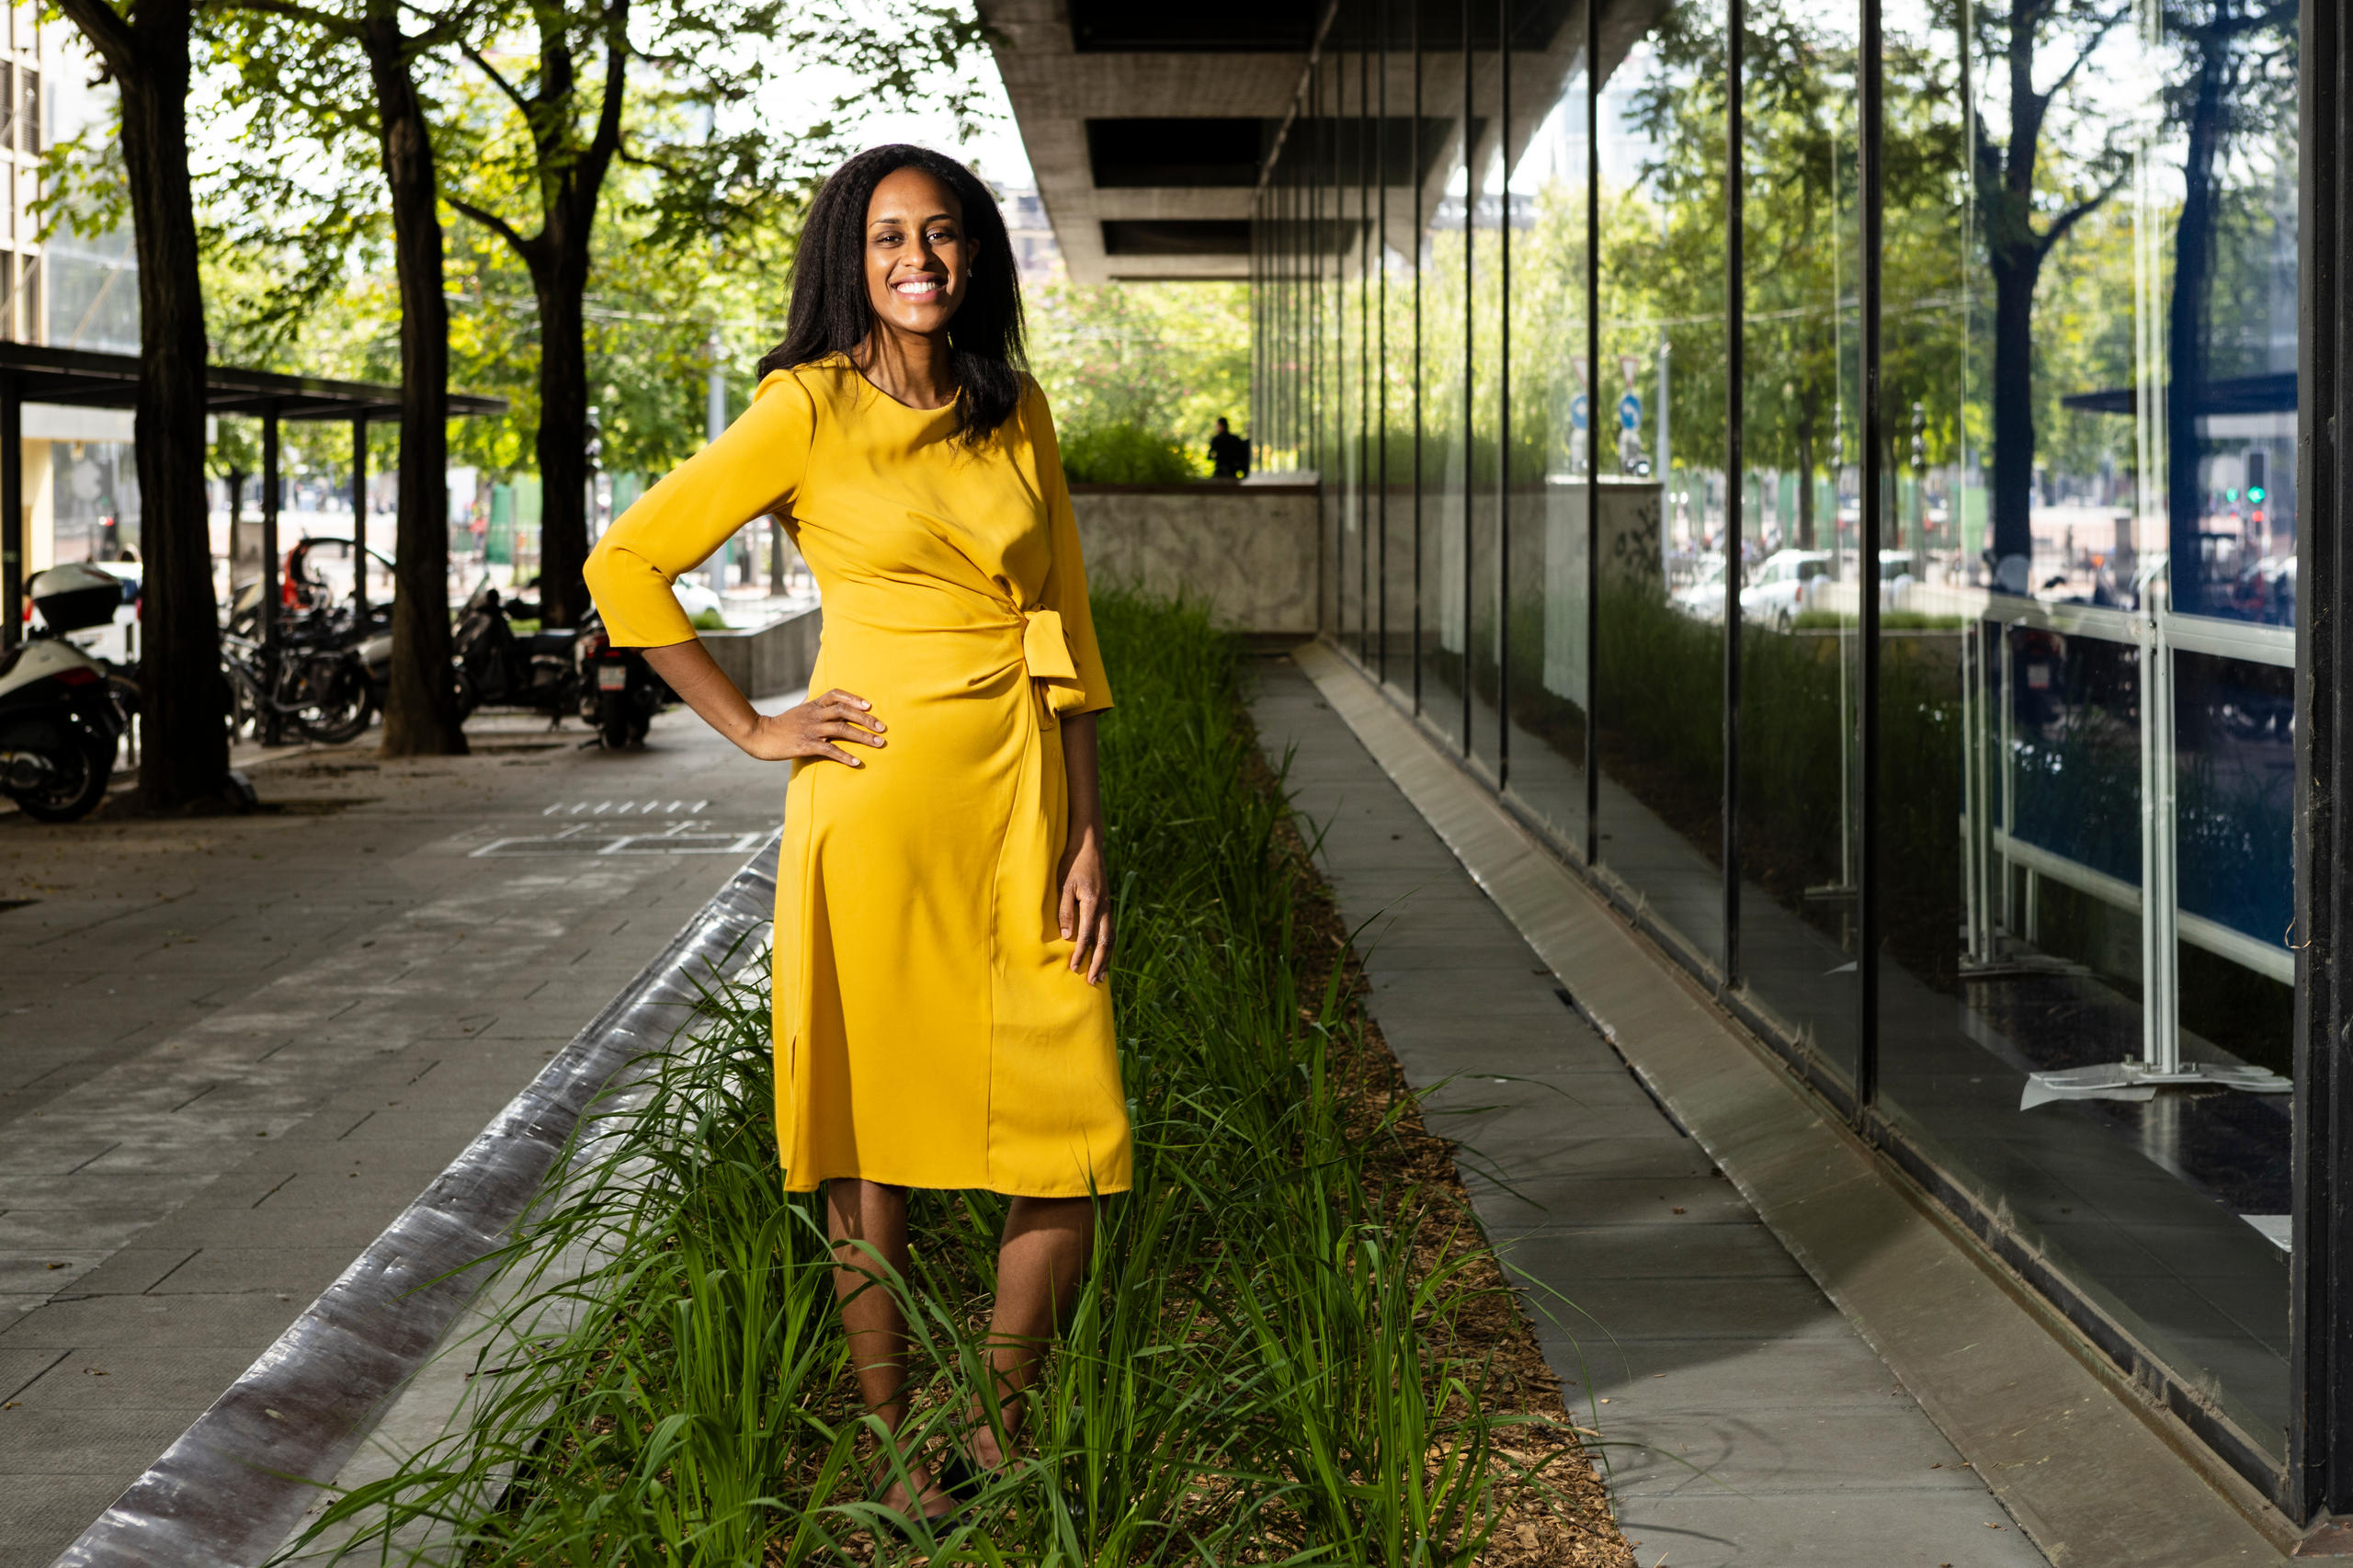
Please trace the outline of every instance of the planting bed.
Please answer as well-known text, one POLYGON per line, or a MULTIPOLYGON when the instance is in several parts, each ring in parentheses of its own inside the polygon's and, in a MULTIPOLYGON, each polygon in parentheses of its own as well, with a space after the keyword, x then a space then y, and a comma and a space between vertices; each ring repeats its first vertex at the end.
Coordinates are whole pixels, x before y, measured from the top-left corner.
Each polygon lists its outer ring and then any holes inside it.
MULTIPOLYGON (((1631 1564, 1527 1321, 1477 1231, 1443 1143, 1431 1136, 1370 1019, 1343 930, 1242 713, 1245 654, 1194 610, 1107 594, 1096 612, 1120 704, 1102 727, 1120 935, 1114 994, 1137 1141, 1135 1191, 1106 1199, 1091 1279, 1039 1390, 1019 1460, 955 1528, 905 1542, 870 1500, 881 1449, 857 1403, 834 1310, 820 1209, 780 1191, 772 1129, 765 965, 726 965, 642 1087, 592 1125, 572 1176, 519 1229, 500 1289, 516 1330, 481 1356, 473 1420, 388 1480, 344 1499, 321 1528, 358 1531, 352 1557, 509 1564, 892 1562, 1631 1564)), ((902 1285, 918 1340, 917 1443, 939 1453, 984 1378, 982 1339, 1003 1201, 986 1194, 915 1194, 915 1265, 902 1285)))

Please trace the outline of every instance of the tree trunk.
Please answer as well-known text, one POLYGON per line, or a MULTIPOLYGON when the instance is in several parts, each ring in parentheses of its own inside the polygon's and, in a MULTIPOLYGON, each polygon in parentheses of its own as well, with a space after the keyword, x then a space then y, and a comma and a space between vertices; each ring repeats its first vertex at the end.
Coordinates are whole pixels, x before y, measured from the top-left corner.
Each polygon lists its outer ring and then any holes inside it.
POLYGON ((577 259, 560 256, 543 269, 546 279, 536 287, 541 341, 540 375, 540 415, 535 446, 542 482, 540 600, 543 624, 553 628, 576 625, 589 606, 583 573, 587 551, 587 372, 585 345, 585 244, 577 259))
POLYGON ((1795 548, 1809 551, 1815 549, 1816 528, 1814 422, 1815 405, 1810 395, 1803 403, 1796 435, 1797 464, 1799 472, 1795 548))
POLYGON ((135 463, 142 492, 142 601, 141 796, 150 809, 165 810, 223 797, 227 783, 226 687, 222 671, 204 476, 207 342, 188 156, 190 10, 185 0, 142 0, 129 33, 133 66, 114 71, 120 91, 121 139, 136 243, 142 363, 134 412, 135 463))
POLYGON ((2041 259, 2040 249, 2030 238, 2018 244, 1991 248, 1989 258, 1995 293, 1991 382, 1992 425, 1990 495, 1991 552, 1996 568, 2012 556, 2027 562, 2027 587, 2030 589, 2033 541, 2031 525, 2034 458, 2032 308, 2041 259))
POLYGON ((397 284, 402 313, 403 381, 392 662, 381 750, 385 756, 460 755, 467 750, 452 676, 448 573, 447 422, 448 339, 438 179, 424 108, 415 87, 399 12, 386 0, 376 0, 361 34, 378 101, 383 165, 392 198, 397 284))
POLYGON ((2197 90, 2188 125, 2183 203, 2177 228, 2175 273, 2168 308, 2165 483, 2168 517, 2170 587, 2174 608, 2193 613, 2205 609, 2209 595, 2200 547, 2205 499, 2197 424, 2210 375, 2207 315, 2215 267, 2217 199, 2213 171, 2222 139, 2222 77, 2230 46, 2227 39, 2215 39, 2198 51, 2197 90))

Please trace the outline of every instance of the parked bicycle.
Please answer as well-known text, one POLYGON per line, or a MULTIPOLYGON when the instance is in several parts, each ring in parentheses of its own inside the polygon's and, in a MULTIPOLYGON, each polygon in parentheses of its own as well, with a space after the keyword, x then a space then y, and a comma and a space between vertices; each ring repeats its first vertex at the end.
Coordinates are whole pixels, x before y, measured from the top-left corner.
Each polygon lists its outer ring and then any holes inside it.
POLYGON ((288 730, 303 738, 332 745, 347 743, 365 732, 376 712, 375 694, 348 608, 323 608, 279 618, 273 641, 265 642, 258 637, 260 582, 239 589, 222 643, 224 674, 231 684, 231 733, 265 736, 288 730))

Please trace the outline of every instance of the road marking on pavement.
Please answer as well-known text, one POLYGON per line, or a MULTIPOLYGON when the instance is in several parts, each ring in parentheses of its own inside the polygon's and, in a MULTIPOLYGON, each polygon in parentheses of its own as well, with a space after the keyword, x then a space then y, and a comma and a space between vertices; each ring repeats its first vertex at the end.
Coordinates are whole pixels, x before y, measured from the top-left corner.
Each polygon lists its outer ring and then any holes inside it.
POLYGON ((775 827, 744 831, 722 829, 683 816, 654 831, 640 831, 611 821, 588 820, 570 824, 551 835, 502 836, 471 851, 470 858, 502 858, 533 856, 698 855, 750 855, 757 852, 780 832, 775 827))
POLYGON ((681 800, 662 801, 656 800, 645 801, 556 802, 543 809, 542 816, 613 815, 635 814, 640 816, 674 815, 683 812, 688 815, 700 814, 710 802, 706 799, 690 802, 681 800))

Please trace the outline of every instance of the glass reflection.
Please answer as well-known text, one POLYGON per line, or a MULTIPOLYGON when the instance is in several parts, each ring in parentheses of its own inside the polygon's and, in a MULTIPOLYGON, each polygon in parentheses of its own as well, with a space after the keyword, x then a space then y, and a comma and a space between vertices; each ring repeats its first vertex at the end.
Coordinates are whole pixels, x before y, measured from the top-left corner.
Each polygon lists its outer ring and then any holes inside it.
POLYGON ((1418 274, 1414 263, 1419 231, 1423 141, 1417 88, 1420 62, 1414 44, 1417 31, 1410 9, 1392 3, 1380 6, 1374 108, 1381 128, 1375 145, 1376 329, 1382 358, 1379 378, 1377 472, 1381 475, 1377 624, 1381 628, 1377 676, 1410 703, 1415 690, 1415 623, 1417 548, 1418 274))
MULTIPOLYGON (((1741 975, 1747 1003, 1836 1078, 1852 1081, 1859 1036, 1856 983, 1859 754, 1860 572, 1857 559, 1859 344, 1854 303, 1859 276, 1857 35, 1850 7, 1764 2, 1750 5, 1744 47, 1744 454, 1735 521, 1743 561, 1740 782, 1741 975)), ((1694 560, 1684 600, 1705 613, 1721 613, 1722 551, 1694 560)))
POLYGON ((1506 268, 1511 220, 1506 191, 1506 147, 1513 131, 1506 118, 1503 57, 1496 46, 1496 11, 1490 6, 1474 17, 1469 85, 1474 131, 1467 209, 1471 320, 1470 364, 1472 437, 1466 481, 1469 553, 1464 618, 1468 631, 1472 754, 1494 779, 1501 779, 1505 747, 1501 721, 1501 642, 1505 629, 1500 552, 1505 540, 1502 460, 1506 431, 1504 391, 1506 268))
POLYGON ((1507 461, 1511 543, 1505 591, 1509 597, 1510 791, 1568 845, 1584 847, 1587 701, 1586 528, 1589 463, 1583 369, 1588 348, 1586 312, 1587 103, 1581 23, 1540 0, 1519 0, 1513 11, 1513 109, 1530 122, 1514 159, 1509 183, 1512 277, 1506 305, 1512 350, 1507 461))
POLYGON ((1424 185, 1425 222, 1421 237, 1421 439, 1420 712, 1459 746, 1465 741, 1467 627, 1467 527, 1470 228, 1466 221, 1469 185, 1464 85, 1466 58, 1459 14, 1439 6, 1425 12, 1422 21, 1422 111, 1440 125, 1438 152, 1424 185))
MULTIPOLYGON (((2292 616, 2292 575, 2279 573, 2245 499, 2245 466, 2268 473, 2268 433, 2292 426, 2293 381, 2256 385, 2276 353, 2293 365, 2293 319, 2215 322, 2217 277, 2263 295, 2279 275, 2255 222, 2285 160, 2260 101, 2214 119, 2212 61, 2193 28, 2138 29, 2130 12, 1977 17, 1964 74, 1956 32, 1926 0, 1889 4, 1883 420, 1894 435, 1891 571, 1882 572, 1881 1103, 1893 1119, 2186 1381, 2211 1391, 2224 1418, 2260 1448, 2285 1451, 2287 1260, 2270 1236, 2288 1201, 2286 1083, 2259 1070, 2286 1067, 2287 743, 2274 737, 2288 690, 2284 628, 2200 629, 2258 607, 2292 616)), ((2264 74, 2253 54, 2239 62, 2258 100, 2264 74)), ((2289 511, 2266 483, 2267 528, 2289 511)))
POLYGON ((1601 782, 1600 862, 1634 889, 1671 931, 1712 962, 1722 963, 1722 653, 1726 515, 1722 505, 1724 52, 1721 0, 1681 0, 1601 85, 1600 362, 1586 369, 1588 459, 1595 466, 1599 586, 1594 710, 1601 782))
POLYGON ((2286 1422, 2284 1219, 2292 978, 2297 39, 2279 6, 1958 7, 1940 0, 1883 0, 1881 538, 1859 538, 1863 368, 1859 312, 1859 7, 1849 0, 1748 0, 1744 82, 1743 472, 1725 474, 1724 14, 1721 0, 1654 6, 1600 83, 1600 188, 1589 190, 1583 17, 1557 0, 1344 6, 1259 209, 1265 466, 1316 470, 1325 488, 1325 627, 1574 850, 1597 828, 1602 864, 1699 962, 1722 964, 1723 637, 1730 596, 1740 604, 1739 984, 1745 1003, 1837 1080, 1857 1076, 1857 962, 1877 966, 1880 1112, 2261 1447, 2279 1449, 2286 1422), (1859 931, 1859 677, 1868 653, 1880 669, 1878 950, 1859 931), (1585 285, 1593 254, 1603 278, 1597 353, 1585 285), (1586 821, 1587 756, 1601 767, 1599 823, 1586 821), (1879 610, 1877 647, 1859 642, 1864 606, 1879 610))

